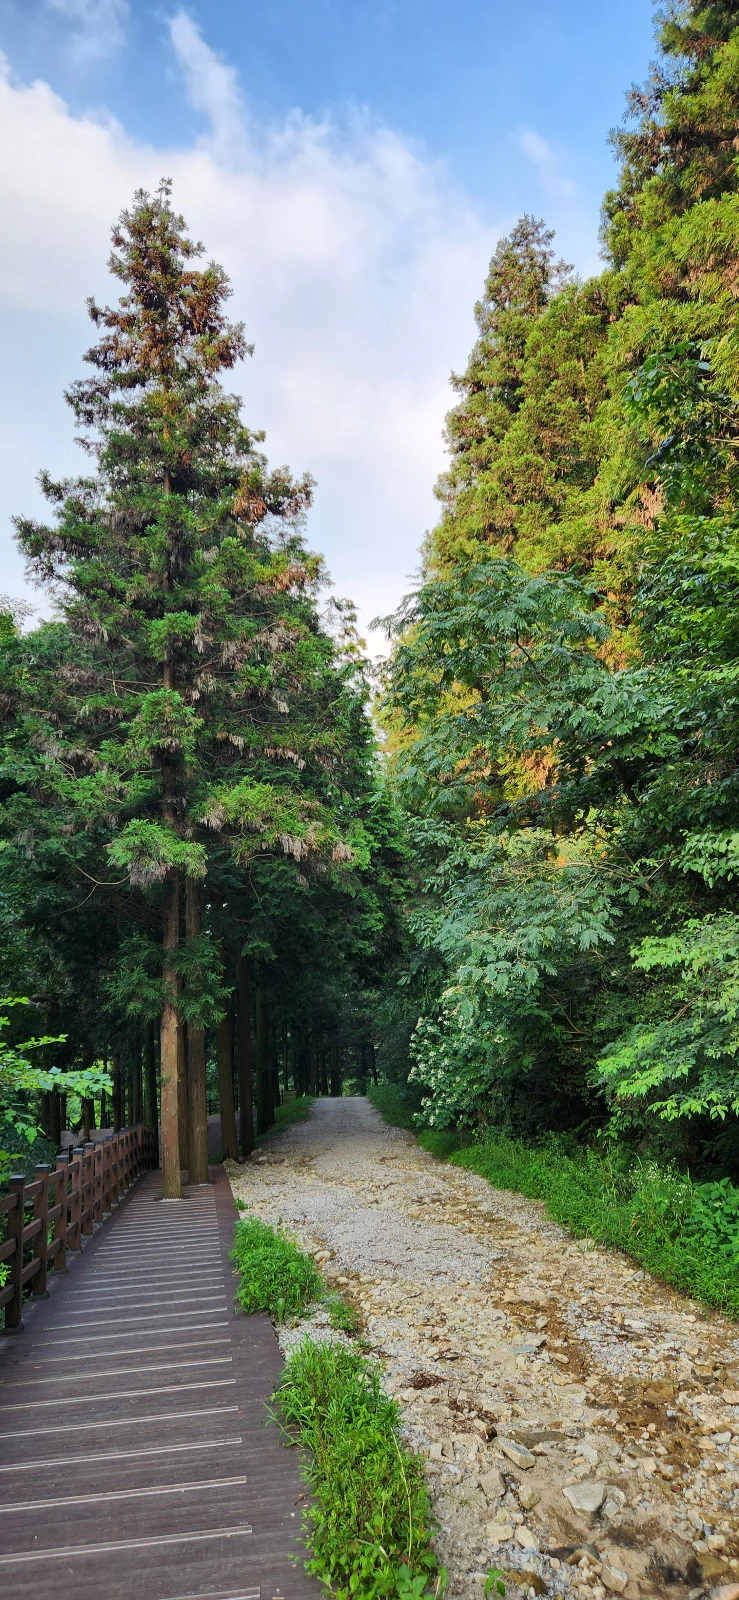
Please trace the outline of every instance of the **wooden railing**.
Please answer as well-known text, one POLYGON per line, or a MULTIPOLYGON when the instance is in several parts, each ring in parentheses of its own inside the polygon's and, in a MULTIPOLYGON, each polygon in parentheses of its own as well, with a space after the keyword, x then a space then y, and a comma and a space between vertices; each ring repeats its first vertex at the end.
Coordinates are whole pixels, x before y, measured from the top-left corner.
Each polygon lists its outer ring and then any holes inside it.
POLYGON ((6 1194, 0 1198, 0 1228, 4 1221, 4 1239, 0 1231, 0 1264, 9 1268, 9 1278, 0 1289, 0 1309, 4 1307, 6 1332, 22 1330, 22 1306, 25 1293, 37 1298, 46 1295, 49 1270, 65 1270, 68 1251, 81 1251, 83 1237, 90 1236, 142 1173, 157 1165, 157 1142, 155 1133, 141 1125, 79 1145, 57 1156, 56 1165, 36 1165, 34 1179, 28 1182, 23 1174, 10 1177, 6 1194))

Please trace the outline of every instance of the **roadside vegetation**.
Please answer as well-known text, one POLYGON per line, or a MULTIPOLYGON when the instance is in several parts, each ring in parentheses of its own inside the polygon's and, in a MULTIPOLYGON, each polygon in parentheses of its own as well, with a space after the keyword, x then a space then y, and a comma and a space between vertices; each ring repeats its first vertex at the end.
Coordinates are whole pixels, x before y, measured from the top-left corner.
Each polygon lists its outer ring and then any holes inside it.
POLYGON ((514 1191, 544 1203, 550 1216, 577 1236, 623 1251, 657 1278, 730 1315, 739 1317, 739 1189, 727 1178, 700 1184, 673 1167, 665 1168, 624 1146, 578 1147, 576 1140, 549 1135, 534 1144, 488 1129, 474 1136, 469 1129, 429 1129, 414 1109, 415 1095, 406 1096, 399 1085, 380 1085, 368 1095, 389 1124, 416 1130, 421 1146, 438 1159, 447 1160, 479 1174, 494 1187, 514 1191))
MULTIPOLYGON (((306 1336, 287 1358, 273 1402, 278 1420, 306 1447, 305 1476, 313 1495, 304 1515, 304 1534, 309 1553, 306 1568, 326 1584, 334 1600, 421 1600, 425 1596, 442 1596, 445 1580, 431 1548, 432 1522, 422 1462, 402 1442, 398 1405, 383 1392, 379 1367, 348 1343, 319 1343, 306 1336)), ((356 1314, 337 1295, 329 1294, 310 1257, 285 1236, 254 1218, 243 1218, 237 1224, 233 1255, 239 1274, 238 1300, 245 1312, 266 1311, 278 1325, 301 1318, 319 1300, 328 1304, 331 1325, 348 1338, 357 1331, 356 1314)))

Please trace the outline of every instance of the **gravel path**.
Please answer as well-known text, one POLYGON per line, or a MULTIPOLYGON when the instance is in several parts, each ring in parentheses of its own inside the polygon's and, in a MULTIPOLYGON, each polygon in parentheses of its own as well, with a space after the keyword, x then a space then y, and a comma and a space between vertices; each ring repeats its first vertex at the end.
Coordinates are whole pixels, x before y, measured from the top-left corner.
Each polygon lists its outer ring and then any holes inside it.
MULTIPOLYGON (((571 1239, 538 1205, 428 1157, 405 1131, 388 1127, 365 1099, 319 1099, 308 1121, 292 1128, 243 1166, 227 1164, 232 1186, 250 1212, 286 1229, 314 1255, 323 1274, 357 1309, 368 1344, 384 1365, 386 1388, 399 1399, 409 1443, 424 1455, 439 1526, 437 1552, 451 1574, 448 1600, 479 1600, 490 1565, 505 1572, 509 1595, 570 1593, 605 1600, 613 1594, 739 1598, 739 1329, 653 1281, 620 1256, 571 1239)), ((320 1316, 313 1332, 327 1336, 320 1316)))

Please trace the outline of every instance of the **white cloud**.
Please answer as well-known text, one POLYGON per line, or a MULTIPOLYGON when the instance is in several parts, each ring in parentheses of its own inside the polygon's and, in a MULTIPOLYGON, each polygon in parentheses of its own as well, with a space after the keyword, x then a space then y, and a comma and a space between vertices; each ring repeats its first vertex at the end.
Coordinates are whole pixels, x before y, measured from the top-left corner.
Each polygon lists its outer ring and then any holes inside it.
POLYGON ((83 304, 87 293, 108 297, 116 291, 105 271, 110 224, 138 186, 154 187, 163 174, 174 179, 174 200, 196 235, 233 276, 233 315, 244 319, 257 353, 237 377, 249 423, 266 428, 270 460, 313 472, 319 484, 310 526, 311 543, 325 552, 338 592, 356 598, 364 620, 397 604, 417 563, 420 539, 435 515, 432 484, 443 463, 441 430, 450 399, 448 372, 465 361, 474 333, 472 310, 499 230, 486 225, 468 198, 449 184, 442 170, 392 130, 360 115, 342 126, 294 114, 275 127, 259 127, 241 114, 235 75, 212 55, 192 21, 181 13, 169 25, 189 93, 210 120, 195 146, 160 148, 133 138, 113 119, 73 114, 46 83, 0 82, 0 140, 7 155, 0 171, 0 196, 5 242, 0 258, 0 335, 12 380, 0 393, 0 425, 7 464, 0 482, 0 526, 6 558, 0 588, 21 592, 21 568, 7 531, 10 512, 37 510, 33 475, 42 464, 59 473, 85 468, 72 443, 73 423, 61 399, 62 388, 81 372, 81 354, 92 339, 83 304))
POLYGON ((61 18, 69 27, 69 47, 80 64, 85 65, 116 52, 123 44, 126 26, 130 12, 129 0, 43 0, 44 10, 61 18))
POLYGON ((561 172, 561 157, 550 143, 532 129, 522 129, 519 135, 519 145, 534 167, 541 187, 547 195, 560 199, 573 199, 577 192, 575 183, 561 172))
POLYGON ((183 76, 188 100, 191 105, 206 116, 212 137, 216 145, 224 149, 241 143, 245 124, 245 114, 235 70, 219 59, 206 43, 199 28, 186 12, 181 9, 169 20, 168 26, 171 42, 183 76))

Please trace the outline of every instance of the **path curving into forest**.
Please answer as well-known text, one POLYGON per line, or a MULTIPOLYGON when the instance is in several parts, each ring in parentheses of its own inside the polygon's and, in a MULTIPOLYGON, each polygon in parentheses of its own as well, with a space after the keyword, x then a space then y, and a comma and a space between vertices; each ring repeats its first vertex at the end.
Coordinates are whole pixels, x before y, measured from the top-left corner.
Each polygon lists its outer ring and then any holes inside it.
POLYGON ((437 1550, 451 1573, 450 1600, 478 1600, 490 1565, 505 1570, 510 1594, 563 1592, 601 1599, 610 1594, 696 1597, 739 1579, 739 1327, 655 1282, 624 1257, 571 1239, 535 1202, 492 1188, 475 1174, 434 1161, 407 1132, 386 1126, 366 1099, 319 1099, 306 1123, 295 1125, 241 1167, 228 1165, 233 1188, 253 1214, 285 1227, 315 1254, 321 1272, 359 1310, 368 1344, 385 1363, 387 1387, 399 1398, 410 1443, 425 1455, 440 1530, 437 1550))

